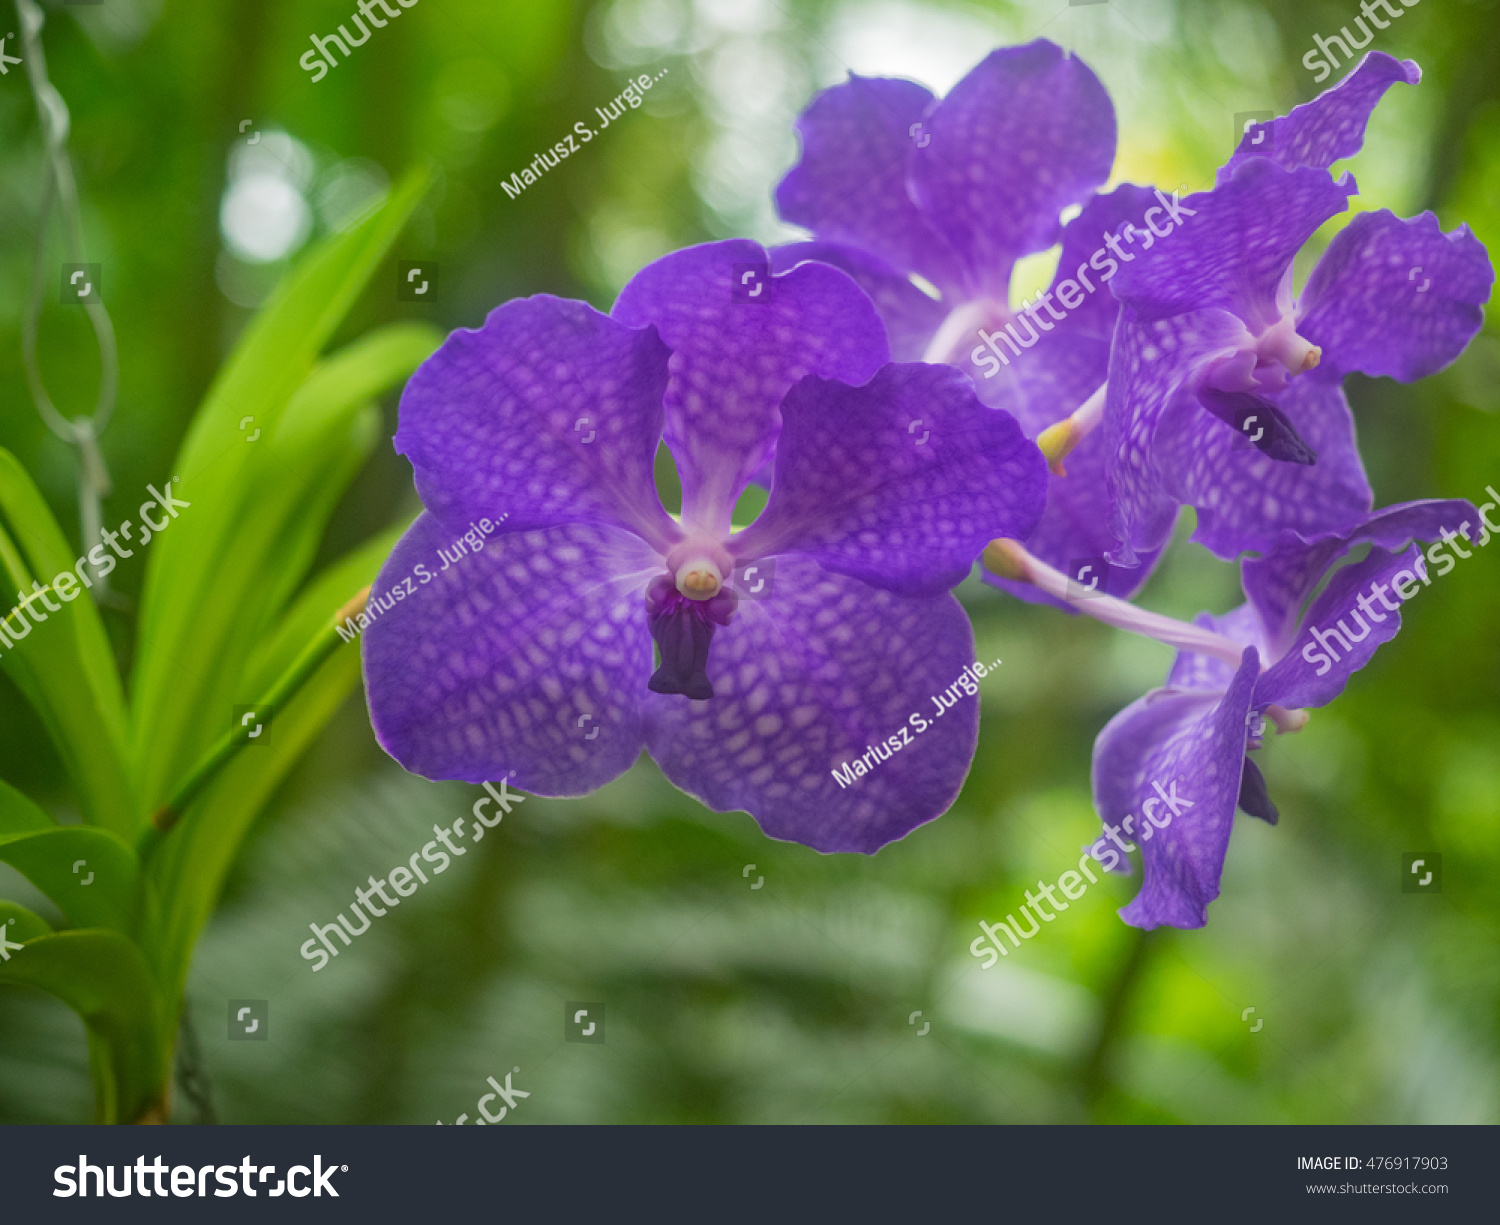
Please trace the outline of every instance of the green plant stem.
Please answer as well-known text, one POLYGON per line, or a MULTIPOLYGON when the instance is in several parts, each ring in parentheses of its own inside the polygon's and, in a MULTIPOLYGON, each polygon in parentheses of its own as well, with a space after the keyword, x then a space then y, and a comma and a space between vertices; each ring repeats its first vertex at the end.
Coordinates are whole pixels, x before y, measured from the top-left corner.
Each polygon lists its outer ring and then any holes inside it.
POLYGON ((1098 1035, 1080 1070, 1080 1080, 1085 1103, 1091 1108, 1098 1104, 1108 1087, 1108 1063, 1120 1041, 1127 1012, 1143 973, 1150 952, 1156 945, 1155 933, 1131 928, 1128 951, 1124 963, 1110 987, 1104 1006, 1098 1035))
MULTIPOLYGON (((188 808, 221 773, 248 742, 235 728, 222 736, 192 770, 170 799, 153 814, 150 824, 139 841, 138 849, 143 859, 149 855, 163 836, 173 828, 188 808)), ((370 590, 367 586, 340 609, 323 631, 303 651, 257 706, 274 710, 282 707, 292 699, 344 641, 336 630, 347 620, 359 616, 366 606, 370 590)))

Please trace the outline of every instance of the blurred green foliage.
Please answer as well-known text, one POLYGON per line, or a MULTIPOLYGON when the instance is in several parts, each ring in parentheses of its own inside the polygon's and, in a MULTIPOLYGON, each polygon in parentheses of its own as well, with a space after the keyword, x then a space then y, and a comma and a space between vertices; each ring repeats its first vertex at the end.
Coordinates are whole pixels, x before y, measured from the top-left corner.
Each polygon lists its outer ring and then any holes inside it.
MULTIPOLYGON (((1006 661, 983 688, 980 750, 953 811, 868 860, 768 842, 745 814, 713 815, 673 790, 649 761, 584 801, 527 800, 479 845, 317 975, 296 952, 308 932, 472 804, 473 789, 406 777, 374 744, 360 696, 349 700, 275 797, 195 956, 187 995, 217 1118, 237 1122, 453 1122, 506 1069, 532 1094, 507 1121, 1489 1121, 1500 1119, 1500 551, 1482 550, 1407 608, 1403 633, 1299 735, 1272 739, 1260 760, 1283 816, 1277 829, 1240 817, 1208 929, 1139 936, 1115 917, 1135 882, 1099 885, 1018 953, 986 973, 966 952, 978 918, 999 918, 1039 879, 1054 880, 1095 832, 1087 779, 1093 737, 1110 716, 1165 676, 1166 649, 966 584, 981 657, 1006 661), (1401 852, 1443 852, 1442 895, 1400 893, 1401 852), (228 999, 270 1000, 269 1041, 227 1042, 228 999), (565 1001, 607 1004, 605 1045, 563 1042, 565 1001)), ((299 243, 262 263, 235 255, 228 204, 235 174, 276 155, 302 207, 298 241, 338 228, 376 190, 425 157, 438 181, 333 345, 395 320, 470 327, 506 298, 546 292, 607 304, 631 273, 662 251, 719 236, 783 239, 768 192, 797 154, 790 121, 814 90, 855 71, 909 75, 945 90, 992 45, 1045 35, 1080 52, 1110 87, 1122 120, 1119 177, 1203 187, 1230 148, 1234 112, 1284 109, 1316 92, 1300 59, 1314 36, 1353 20, 1352 2, 1121 0, 1089 6, 787 0, 422 0, 316 85, 296 64, 309 39, 349 20, 353 0, 106 0, 102 7, 50 8, 48 66, 69 107, 87 237, 120 338, 123 392, 104 445, 119 494, 105 519, 128 517, 133 494, 164 474, 215 371, 299 243), (615 95, 626 73, 667 70, 645 104, 513 201, 500 183, 615 95), (397 300, 397 260, 438 263, 438 296, 429 304, 397 300)), ((1424 84, 1389 93, 1352 168, 1364 192, 1355 207, 1430 208, 1500 249, 1500 8, 1491 0, 1414 7, 1372 45, 1422 64, 1424 84)), ((1470 497, 1500 482, 1500 339, 1492 324, 1455 368, 1414 388, 1355 378, 1348 387, 1377 498, 1470 497)), ((30 95, 16 73, 0 79, 0 445, 17 454, 66 526, 75 521, 72 457, 30 409, 20 366, 20 317, 29 283, 42 161, 30 95)), ((90 1114, 86 1046, 76 1017, 47 996, 0 988, 0 1121, 78 1121, 90 1114)), ((19 695, 0 679, 0 775, 66 821, 75 807, 63 765, 19 695)), ((337 509, 319 565, 415 511, 408 468, 382 444, 337 509)), ((1183 536, 1141 602, 1179 617, 1239 602, 1234 571, 1189 544, 1183 536)), ((89 407, 98 373, 84 321, 54 306, 43 318, 43 365, 65 412, 89 407)), ((117 650, 131 642, 142 567, 117 571, 124 606, 103 611, 117 650)), ((0 895, 49 914, 27 882, 0 866, 0 895)), ((201 1103, 180 1095, 176 1120, 203 1118, 201 1103)))

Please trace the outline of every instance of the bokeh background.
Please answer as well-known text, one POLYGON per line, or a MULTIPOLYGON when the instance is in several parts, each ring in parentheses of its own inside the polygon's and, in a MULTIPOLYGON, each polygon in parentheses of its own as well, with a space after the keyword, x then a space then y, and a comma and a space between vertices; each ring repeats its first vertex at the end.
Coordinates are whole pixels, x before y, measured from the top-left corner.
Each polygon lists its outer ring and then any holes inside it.
MULTIPOLYGON (((531 800, 319 974, 297 954, 311 922, 327 923, 371 872, 380 877, 471 806, 476 790, 408 777, 374 744, 361 694, 353 696, 259 823, 194 961, 175 1122, 454 1122, 506 1071, 530 1096, 505 1121, 1497 1122, 1500 1104, 1500 549, 1480 551, 1407 607, 1404 632, 1298 735, 1270 739, 1260 761, 1283 815, 1279 828, 1238 817, 1222 888, 1205 931, 1139 934, 1116 918, 1137 881, 1098 885, 1026 946, 986 973, 966 951, 979 918, 1000 918, 1040 879, 1053 881, 1098 833, 1087 790, 1092 739, 1108 718, 1165 676, 1166 649, 966 583, 981 658, 1005 662, 983 685, 980 752, 950 813, 873 857, 831 856, 765 839, 746 814, 715 815, 672 789, 648 759, 592 798, 531 800), (268 1041, 227 1041, 227 1000, 269 1000, 268 1041), (1442 852, 1441 895, 1400 892, 1402 852, 1442 852), (563 1041, 568 1001, 606 1005, 603 1045, 563 1041)), ((416 160, 437 165, 437 185, 345 331, 405 316, 470 327, 504 299, 544 292, 587 299, 601 309, 644 262, 679 246, 730 235, 784 241, 769 193, 798 153, 790 122, 815 91, 855 72, 909 76, 944 92, 992 47, 1045 35, 1084 56, 1112 92, 1122 131, 1115 178, 1202 189, 1232 146, 1235 113, 1285 109, 1317 92, 1302 54, 1359 13, 1352 0, 947 3, 912 0, 421 0, 317 84, 297 64, 310 39, 350 20, 354 0, 52 0, 45 37, 52 79, 68 103, 88 246, 120 337, 122 394, 103 446, 120 494, 105 520, 130 516, 135 492, 159 480, 225 351, 300 248, 348 221, 416 160), (514 201, 499 185, 642 72, 667 74, 645 101, 514 201), (398 302, 396 258, 439 265, 431 303, 398 302)), ((1353 207, 1435 212, 1500 250, 1500 4, 1448 0, 1412 7, 1371 45, 1422 64, 1424 84, 1389 92, 1353 168, 1363 191, 1353 207)), ((1355 377, 1348 388, 1379 503, 1500 488, 1500 343, 1493 322, 1456 367, 1414 388, 1355 377)), ((65 524, 77 522, 73 455, 42 428, 21 375, 20 326, 36 237, 43 157, 30 92, 17 69, 0 80, 0 444, 21 456, 65 524)), ((82 1122, 91 1112, 83 1026, 49 996, 0 989, 0 1122, 82 1122)), ((417 510, 406 463, 382 446, 341 508, 324 548, 327 559, 417 510)), ((60 814, 71 807, 60 766, 35 718, 0 678, 0 774, 60 814)), ((1236 572, 1186 542, 1189 523, 1141 603, 1180 617, 1238 603, 1236 572)), ((42 319, 42 363, 66 412, 90 408, 99 368, 83 315, 51 306, 42 319)), ((127 659, 140 568, 124 565, 109 628, 127 659)), ((25 880, 0 865, 0 895, 38 904, 25 880)), ((1017 298, 1049 276, 1045 254, 1017 272, 1017 298)), ((0 36, 17 27, 9 0, 0 0, 0 36)))

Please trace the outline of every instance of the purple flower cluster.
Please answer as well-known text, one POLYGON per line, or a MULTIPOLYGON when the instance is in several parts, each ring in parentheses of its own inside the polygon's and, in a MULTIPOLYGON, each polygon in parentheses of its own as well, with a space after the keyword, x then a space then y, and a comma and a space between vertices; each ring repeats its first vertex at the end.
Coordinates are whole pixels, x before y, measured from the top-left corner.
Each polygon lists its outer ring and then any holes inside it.
POLYGON ((1278 813, 1251 758, 1267 722, 1289 731, 1330 700, 1400 626, 1399 607, 1370 593, 1421 570, 1420 541, 1479 522, 1468 502, 1420 502, 1374 511, 1341 379, 1354 371, 1412 381, 1452 363, 1479 328, 1494 276, 1484 249, 1465 227, 1444 235, 1433 214, 1360 213, 1328 246, 1299 295, 1293 292, 1292 261, 1322 223, 1348 209, 1355 182, 1328 169, 1360 148, 1368 115, 1391 83, 1419 81, 1416 65, 1373 53, 1335 89, 1250 133, 1205 193, 1108 182, 1117 144, 1113 105, 1092 70, 1044 39, 991 53, 942 100, 908 80, 854 78, 817 96, 799 121, 803 155, 775 193, 781 214, 813 237, 773 251, 735 240, 678 251, 643 268, 608 313, 545 295, 501 305, 478 330, 456 332, 408 384, 395 445, 412 463, 424 511, 394 551, 374 594, 480 516, 505 524, 480 553, 377 621, 364 638, 367 688, 376 735, 404 767, 435 779, 508 778, 523 791, 576 796, 620 776, 645 748, 672 782, 717 811, 747 810, 768 834, 825 850, 873 851, 947 810, 964 782, 977 743, 978 703, 958 703, 933 730, 848 789, 837 774, 975 658, 972 630, 952 591, 983 553, 989 581, 1019 597, 1086 613, 1180 649, 1165 685, 1121 712, 1097 738, 1095 802, 1107 826, 1140 809, 1154 779, 1176 778, 1194 806, 1141 848, 1145 884, 1122 916, 1136 926, 1200 926, 1217 891, 1235 808, 1274 822, 1278 813), (1196 511, 1196 541, 1241 568, 1246 604, 1183 625, 1132 605, 1187 505, 1196 511), (1013 309, 1009 282, 1018 259, 1056 246, 1061 259, 1051 288, 1013 309), (1335 662, 1304 649, 1304 639, 1353 615, 1365 631, 1335 662), (1063 569, 1075 558, 1108 559, 1109 593, 1080 593, 1063 569), (655 475, 669 461, 681 478, 681 514, 664 509, 655 475), (752 522, 736 510, 753 482, 770 490, 752 522))

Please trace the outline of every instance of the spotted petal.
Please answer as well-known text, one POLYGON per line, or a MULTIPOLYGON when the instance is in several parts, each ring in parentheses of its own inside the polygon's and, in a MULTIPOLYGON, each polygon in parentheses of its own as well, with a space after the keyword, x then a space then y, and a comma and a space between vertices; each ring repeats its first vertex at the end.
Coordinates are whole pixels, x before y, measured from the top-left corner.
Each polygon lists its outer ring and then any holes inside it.
POLYGON ((773 272, 785 272, 806 260, 815 260, 832 265, 848 274, 870 297, 886 326, 893 360, 914 361, 921 358, 948 312, 947 307, 918 288, 906 274, 900 272, 875 255, 856 247, 826 242, 801 242, 774 248, 770 252, 773 272))
POLYGON ((1156 433, 1166 411, 1182 400, 1192 412, 1202 413, 1190 383, 1195 373, 1216 355, 1232 352, 1243 330, 1240 322, 1225 310, 1200 311, 1154 322, 1142 320, 1128 306, 1122 313, 1111 352, 1107 396, 1102 428, 1105 436, 1107 480, 1111 501, 1110 531, 1120 543, 1110 560, 1133 566, 1139 553, 1161 548, 1169 538, 1179 505, 1168 484, 1156 452, 1156 433))
POLYGON ((767 507, 753 525, 728 543, 736 557, 753 558, 799 550, 829 568, 875 586, 910 595, 934 595, 958 585, 988 541, 998 536, 1026 536, 1038 522, 1045 494, 1045 461, 1009 414, 982 406, 966 376, 944 365, 889 364, 861 388, 816 378, 803 379, 782 404, 784 424, 777 450, 775 477, 767 507))
POLYGON ((404 768, 428 778, 477 782, 509 778, 519 789, 545 795, 581 795, 615 778, 636 761, 645 740, 638 707, 653 665, 642 591, 662 561, 636 537, 615 528, 578 524, 493 536, 478 553, 469 552, 432 516, 424 513, 402 537, 375 584, 370 603, 375 615, 363 638, 364 669, 372 722, 379 742, 404 768))
POLYGON ((1243 162, 1228 181, 1207 192, 1185 198, 1181 230, 1124 264, 1112 283, 1113 292, 1142 319, 1153 320, 1209 308, 1228 310, 1244 322, 1257 335, 1281 317, 1276 293, 1295 256, 1320 225, 1347 208, 1347 198, 1357 190, 1352 175, 1334 183, 1325 172, 1308 167, 1289 171, 1262 157, 1243 162))
MULTIPOLYGON (((1317 455, 1315 464, 1291 463, 1272 458, 1247 441, 1249 436, 1211 415, 1191 397, 1182 397, 1164 414, 1155 438, 1155 454, 1167 490, 1181 503, 1195 507, 1198 519, 1193 539, 1227 561, 1247 551, 1269 549, 1281 528, 1310 533, 1348 528, 1368 515, 1373 497, 1356 444, 1353 419, 1340 386, 1296 378, 1274 401, 1317 455)), ((1255 423, 1253 414, 1243 424, 1255 423)))
POLYGON ((1450 535, 1467 528, 1467 538, 1476 543, 1485 538, 1475 534, 1485 530, 1473 505, 1464 500, 1423 500, 1389 506, 1364 517, 1347 529, 1315 532, 1281 531, 1263 556, 1242 562, 1242 585, 1266 630, 1271 659, 1277 659, 1288 650, 1297 631, 1304 604, 1333 565, 1357 547, 1369 544, 1395 553, 1414 540, 1432 541, 1440 538, 1446 528, 1450 535))
POLYGON ((548 527, 567 522, 590 522, 629 530, 663 548, 681 534, 663 508, 654 484, 654 459, 663 428, 662 396, 667 384, 667 351, 653 331, 628 328, 582 303, 541 295, 507 303, 492 312, 481 329, 455 331, 409 381, 402 397, 395 448, 413 464, 418 492, 427 510, 456 530, 483 517, 504 521, 508 529, 548 527))
POLYGON ((1133 836, 1145 866, 1142 892, 1119 913, 1128 924, 1149 930, 1162 925, 1191 929, 1205 926, 1207 905, 1216 898, 1240 790, 1248 735, 1248 719, 1259 661, 1252 647, 1223 694, 1193 690, 1157 690, 1130 706, 1107 725, 1096 742, 1093 774, 1096 806, 1103 821, 1133 836))
POLYGON ((666 401, 666 438, 683 480, 683 519, 713 533, 727 532, 738 495, 771 457, 780 428, 779 405, 788 388, 808 373, 860 384, 890 359, 885 329, 869 298, 847 275, 827 264, 807 261, 780 275, 770 275, 768 255, 758 244, 734 239, 667 254, 646 267, 623 289, 612 311, 614 318, 636 328, 653 324, 672 351, 666 401))
POLYGON ((1324 706, 1342 692, 1349 679, 1367 663, 1379 646, 1395 637, 1400 627, 1400 599, 1381 601, 1377 585, 1388 588, 1393 578, 1404 571, 1410 576, 1420 571, 1420 546, 1414 545, 1398 555, 1375 547, 1364 560, 1336 571, 1325 590, 1311 604, 1290 650, 1263 675, 1256 691, 1256 703, 1275 703, 1292 709, 1324 706))
POLYGON ((1483 244, 1464 225, 1446 235, 1431 211, 1404 221, 1387 210, 1357 215, 1333 240, 1312 273, 1298 304, 1300 334, 1322 349, 1321 363, 1314 376, 1332 380, 1352 371, 1410 382, 1440 371, 1458 357, 1483 324, 1483 305, 1490 297, 1495 274, 1483 244))
POLYGON ((948 241, 969 270, 977 292, 1002 302, 1006 299, 1012 265, 1019 257, 1053 246, 1061 233, 1060 213, 1107 181, 1114 158, 1117 131, 1112 104, 1100 81, 1083 62, 1045 39, 994 51, 960 81, 924 121, 923 130, 931 139, 912 150, 910 176, 912 195, 925 216, 948 241))
POLYGON ((900 273, 918 272, 943 290, 957 290, 965 279, 951 248, 925 219, 907 192, 908 155, 921 137, 920 124, 934 100, 929 90, 913 82, 894 78, 866 78, 851 74, 848 81, 819 93, 795 124, 802 141, 802 158, 777 187, 776 204, 783 219, 806 228, 823 241, 861 248, 881 258, 900 273))
POLYGON ((1261 156, 1289 169, 1305 165, 1323 169, 1360 151, 1369 116, 1387 89, 1397 81, 1415 85, 1421 80, 1421 71, 1414 61, 1399 61, 1384 52, 1369 52, 1352 73, 1311 101, 1293 108, 1288 115, 1249 128, 1230 160, 1218 171, 1218 182, 1225 182, 1244 161, 1261 156))
POLYGON ((716 696, 707 702, 650 694, 645 705, 649 751, 671 781, 717 811, 747 810, 770 837, 800 842, 821 851, 875 851, 943 813, 957 797, 977 744, 978 699, 956 691, 956 703, 937 718, 932 695, 945 692, 974 659, 972 631, 963 610, 951 594, 917 600, 874 589, 794 553, 779 559, 769 599, 742 601, 731 624, 717 632, 707 666, 716 696), (869 752, 873 765, 857 777, 851 763, 869 752), (878 744, 888 759, 877 762, 872 750, 878 744), (847 767, 844 784, 833 775, 847 767))

